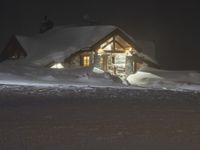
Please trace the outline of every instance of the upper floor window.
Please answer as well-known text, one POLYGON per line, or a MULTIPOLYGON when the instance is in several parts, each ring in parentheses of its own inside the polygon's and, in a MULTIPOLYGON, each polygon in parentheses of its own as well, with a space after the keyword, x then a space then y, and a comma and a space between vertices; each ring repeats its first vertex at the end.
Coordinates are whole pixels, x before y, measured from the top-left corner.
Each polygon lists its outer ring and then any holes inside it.
POLYGON ((132 51, 135 51, 135 48, 130 45, 127 41, 120 36, 118 35, 114 35, 114 36, 110 38, 100 45, 99 49, 98 50, 98 54, 100 54, 106 52, 115 52, 124 53, 132 51))

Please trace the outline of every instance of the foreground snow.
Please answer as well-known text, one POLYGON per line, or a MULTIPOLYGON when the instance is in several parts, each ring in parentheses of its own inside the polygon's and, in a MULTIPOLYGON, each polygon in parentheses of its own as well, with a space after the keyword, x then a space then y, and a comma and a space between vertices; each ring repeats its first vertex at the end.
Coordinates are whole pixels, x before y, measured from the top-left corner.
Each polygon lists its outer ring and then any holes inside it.
POLYGON ((78 87, 86 88, 91 87, 104 87, 117 88, 142 89, 146 88, 150 89, 154 88, 164 90, 179 90, 177 91, 185 90, 200 91, 200 73, 188 71, 170 71, 153 69, 148 67, 142 69, 136 73, 129 76, 124 80, 120 80, 119 78, 111 76, 110 75, 99 70, 93 68, 83 69, 71 69, 57 70, 46 68, 36 67, 24 65, 20 63, 7 62, 0 65, 0 84, 7 85, 21 85, 25 86, 54 87, 61 87, 65 88, 78 87))
POLYGON ((200 91, 200 73, 193 71, 174 71, 160 70, 147 67, 145 68, 143 68, 135 74, 130 75, 127 79, 130 84, 132 85, 136 85, 144 87, 158 88, 165 89, 170 89, 185 90, 189 90, 200 91))
POLYGON ((199 147, 200 132, 200 100, 199 102, 200 93, 162 90, 143 90, 100 88, 92 88, 84 89, 81 87, 67 89, 51 87, 40 87, 5 85, 5 89, 1 84, 0 101, 0 150, 7 150, 69 150, 108 150, 135 150, 185 150, 185 143, 190 145, 187 149, 193 150, 192 146, 199 147), (184 149, 179 147, 173 148, 167 146, 180 144, 184 149))
POLYGON ((23 65, 19 62, 19 64, 18 64, 11 62, 1 63, 0 68, 1 72, 0 73, 0 84, 19 85, 41 86, 64 86, 66 87, 74 85, 75 86, 86 86, 90 85, 97 86, 123 86, 122 82, 121 80, 117 78, 113 78, 107 74, 103 73, 95 73, 93 72, 93 68, 81 69, 68 69, 60 70, 47 68, 31 66, 23 65))

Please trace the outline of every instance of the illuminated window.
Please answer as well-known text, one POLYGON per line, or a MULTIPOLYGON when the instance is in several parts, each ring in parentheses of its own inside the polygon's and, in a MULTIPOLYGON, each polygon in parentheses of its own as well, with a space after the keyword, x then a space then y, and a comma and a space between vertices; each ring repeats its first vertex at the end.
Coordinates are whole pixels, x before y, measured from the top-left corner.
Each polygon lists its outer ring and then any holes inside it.
POLYGON ((13 55, 8 58, 10 59, 17 59, 18 58, 17 55, 13 55))
POLYGON ((55 63, 55 64, 50 67, 50 68, 57 69, 63 69, 64 67, 62 63, 55 63))
POLYGON ((112 37, 100 45, 99 49, 97 51, 99 55, 100 53, 100 55, 104 53, 105 52, 118 52, 122 53, 126 52, 126 53, 135 51, 135 49, 124 39, 120 36, 118 35, 116 35, 112 37))
POLYGON ((107 40, 107 41, 100 45, 100 48, 104 48, 108 45, 110 45, 113 41, 113 37, 111 37, 111 38, 107 40))
POLYGON ((107 40, 107 41, 100 45, 100 49, 104 50, 105 51, 112 51, 113 49, 113 37, 111 37, 111 38, 107 40))
POLYGON ((89 67, 90 65, 90 56, 83 56, 83 67, 89 67))

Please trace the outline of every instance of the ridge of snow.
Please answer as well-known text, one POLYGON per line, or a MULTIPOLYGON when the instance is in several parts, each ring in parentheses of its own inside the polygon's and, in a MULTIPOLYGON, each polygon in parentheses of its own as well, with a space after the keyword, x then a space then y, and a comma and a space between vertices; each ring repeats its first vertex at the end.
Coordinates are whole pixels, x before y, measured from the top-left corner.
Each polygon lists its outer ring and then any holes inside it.
POLYGON ((185 90, 200 91, 200 73, 199 73, 192 71, 172 71, 162 70, 146 67, 144 67, 136 73, 134 74, 132 74, 127 77, 127 81, 132 85, 135 85, 145 87, 158 88, 162 89, 185 90))

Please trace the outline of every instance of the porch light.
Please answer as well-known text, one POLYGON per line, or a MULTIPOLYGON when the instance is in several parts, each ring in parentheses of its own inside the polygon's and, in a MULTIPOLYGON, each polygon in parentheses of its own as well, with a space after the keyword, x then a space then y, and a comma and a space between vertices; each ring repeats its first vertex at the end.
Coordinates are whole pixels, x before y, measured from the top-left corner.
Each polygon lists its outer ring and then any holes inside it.
POLYGON ((131 51, 132 51, 132 47, 129 47, 128 50, 131 51))
POLYGON ((125 52, 127 56, 131 56, 132 47, 129 47, 125 49, 125 52))
POLYGON ((98 48, 98 54, 100 54, 100 55, 104 53, 104 50, 100 48, 99 50, 98 48))
POLYGON ((55 63, 54 65, 49 68, 58 69, 63 69, 64 67, 62 63, 55 63))

